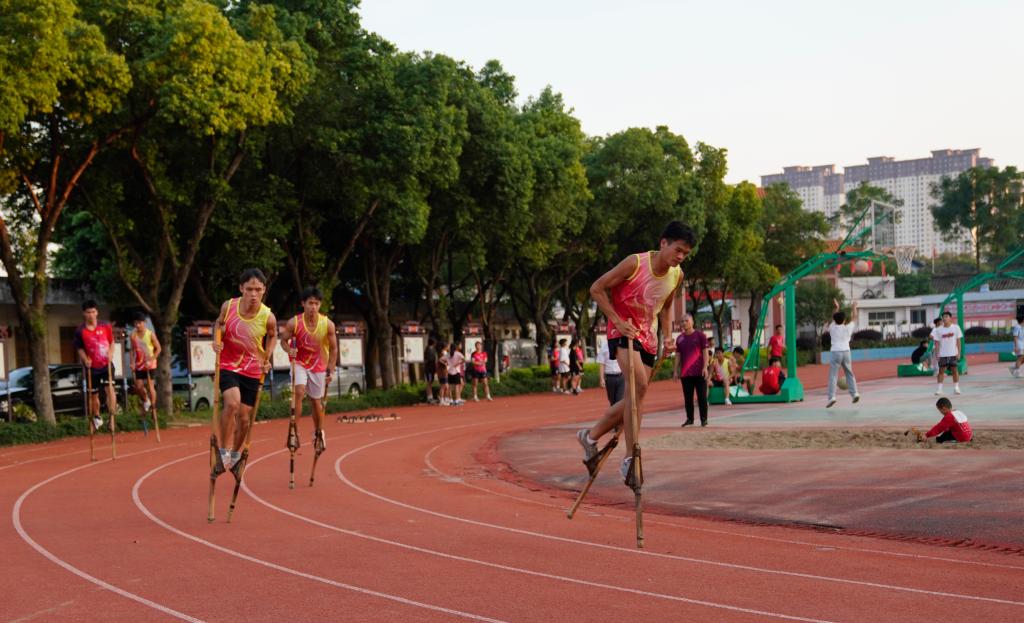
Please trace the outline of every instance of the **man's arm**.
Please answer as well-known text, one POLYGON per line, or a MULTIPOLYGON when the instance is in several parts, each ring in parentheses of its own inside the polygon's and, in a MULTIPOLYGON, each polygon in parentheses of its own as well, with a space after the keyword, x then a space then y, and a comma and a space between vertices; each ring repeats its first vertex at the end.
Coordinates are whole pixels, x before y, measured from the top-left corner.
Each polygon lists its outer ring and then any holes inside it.
POLYGON ((331 321, 328 321, 327 339, 329 340, 328 349, 328 356, 327 377, 328 381, 332 378, 337 364, 338 352, 338 348, 336 330, 335 324, 331 321))
POLYGON ((150 335, 152 342, 153 351, 152 356, 154 359, 158 358, 162 350, 162 346, 159 340, 156 336, 155 332, 150 332, 150 335))
POLYGON ((590 288, 591 297, 605 316, 618 330, 624 336, 630 339, 634 338, 639 334, 639 329, 633 325, 631 321, 624 321, 617 313, 611 303, 608 292, 613 287, 627 280, 635 271, 639 264, 636 256, 632 255, 623 260, 616 266, 597 279, 590 288))
POLYGON ((681 277, 676 287, 668 297, 659 314, 659 327, 662 333, 663 349, 665 353, 670 353, 674 351, 675 347, 675 342, 672 338, 671 333, 671 321, 672 305, 682 286, 683 280, 681 277))
POLYGON ((279 342, 280 346, 284 352, 288 353, 290 357, 295 356, 291 351, 289 342, 290 342, 294 335, 296 326, 295 323, 295 318, 293 317, 282 327, 279 333, 279 342))
POLYGON ((272 312, 268 316, 266 326, 266 333, 268 340, 265 351, 266 355, 263 364, 263 372, 269 371, 272 366, 273 351, 277 344, 277 327, 276 318, 272 312))
POLYGON ((848 324, 856 324, 858 313, 858 307, 856 301, 852 302, 850 320, 849 318, 848 324))
POLYGON ((80 329, 76 331, 74 338, 74 346, 80 362, 86 367, 91 367, 91 360, 85 350, 84 340, 82 338, 80 329))
POLYGON ((226 326, 226 316, 230 300, 223 302, 219 316, 215 322, 213 350, 218 353, 223 349, 223 336, 226 326), (220 340, 216 339, 219 332, 220 336, 220 340))

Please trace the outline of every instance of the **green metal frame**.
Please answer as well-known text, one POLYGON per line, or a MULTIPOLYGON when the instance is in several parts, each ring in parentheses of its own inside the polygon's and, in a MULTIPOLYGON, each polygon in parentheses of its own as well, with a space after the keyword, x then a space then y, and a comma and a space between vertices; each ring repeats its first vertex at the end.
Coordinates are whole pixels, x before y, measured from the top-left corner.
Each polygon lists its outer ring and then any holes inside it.
POLYGON ((813 256, 781 279, 764 298, 759 318, 762 320, 750 341, 750 347, 743 365, 743 371, 757 371, 761 369, 760 348, 763 337, 763 320, 767 315, 771 301, 780 294, 785 295, 786 377, 778 395, 749 395, 739 387, 731 388, 730 400, 735 403, 787 402, 802 401, 804 397, 803 386, 797 375, 796 321, 795 306, 796 301, 795 286, 799 280, 812 274, 830 270, 843 263, 860 260, 890 260, 890 256, 873 250, 847 251, 848 248, 871 240, 871 234, 886 216, 876 214, 873 220, 868 216, 874 214, 873 205, 867 208, 857 217, 849 233, 834 252, 824 253, 813 256))
MULTIPOLYGON (((978 274, 962 284, 949 294, 938 307, 938 314, 942 313, 951 302, 956 301, 956 318, 962 332, 966 329, 964 325, 964 295, 986 283, 996 279, 1024 279, 1024 246, 1016 249, 997 265, 993 271, 978 274)), ((906 376, 921 375, 914 369, 920 369, 920 365, 905 365, 897 367, 898 376, 906 376)), ((967 357, 962 357, 958 364, 959 374, 966 374, 968 370, 967 357)), ((930 342, 925 356, 930 356, 933 344, 930 342)))

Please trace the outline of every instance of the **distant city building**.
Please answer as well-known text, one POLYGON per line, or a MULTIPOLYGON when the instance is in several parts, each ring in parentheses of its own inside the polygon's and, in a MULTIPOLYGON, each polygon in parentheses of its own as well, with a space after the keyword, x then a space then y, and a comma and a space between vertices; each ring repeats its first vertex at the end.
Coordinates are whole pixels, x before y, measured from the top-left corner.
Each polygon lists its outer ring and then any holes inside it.
POLYGON ((891 157, 868 157, 868 164, 849 166, 841 173, 836 171, 835 165, 785 167, 782 173, 761 176, 762 186, 767 187, 773 184, 786 183, 803 199, 805 209, 824 213, 828 217, 834 216, 845 201, 845 194, 865 181, 888 191, 894 197, 903 200, 900 223, 896 227, 895 245, 914 245, 921 256, 945 253, 970 253, 974 251, 969 235, 948 243, 934 228, 931 208, 935 203, 930 194, 931 185, 940 181, 944 177, 953 177, 969 168, 993 166, 994 160, 980 156, 980 149, 959 150, 946 149, 932 151, 929 158, 898 161, 891 157))

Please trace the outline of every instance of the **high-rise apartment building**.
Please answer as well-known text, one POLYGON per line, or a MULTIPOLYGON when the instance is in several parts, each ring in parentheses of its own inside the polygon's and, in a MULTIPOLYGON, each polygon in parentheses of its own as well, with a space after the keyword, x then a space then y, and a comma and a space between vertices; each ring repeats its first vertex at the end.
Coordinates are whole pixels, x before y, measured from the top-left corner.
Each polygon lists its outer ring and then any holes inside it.
POLYGON ((933 253, 970 253, 973 249, 969 234, 952 241, 946 241, 934 228, 931 208, 936 202, 930 195, 931 186, 947 176, 952 177, 970 168, 993 166, 993 159, 980 157, 980 149, 959 150, 946 149, 932 151, 929 158, 898 161, 891 157, 869 157, 866 165, 847 166, 842 173, 837 172, 835 165, 785 167, 783 173, 762 176, 762 187, 785 182, 803 199, 805 209, 821 212, 831 218, 845 201, 845 193, 866 181, 872 185, 883 188, 893 196, 903 201, 900 220, 896 228, 896 245, 914 245, 919 255, 929 256, 933 253))

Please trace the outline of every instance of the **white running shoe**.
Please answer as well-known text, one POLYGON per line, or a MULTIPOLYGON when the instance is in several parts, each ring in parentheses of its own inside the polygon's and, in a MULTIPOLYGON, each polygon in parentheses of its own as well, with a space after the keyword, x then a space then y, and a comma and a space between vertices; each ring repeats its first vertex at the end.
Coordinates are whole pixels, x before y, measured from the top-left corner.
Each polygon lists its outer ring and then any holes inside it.
POLYGON ((238 451, 230 451, 230 460, 232 468, 240 461, 241 457, 241 453, 238 451))
POLYGON ((629 456, 624 459, 620 466, 620 473, 624 481, 627 481, 629 473, 632 458, 633 457, 629 456))
POLYGON ((852 402, 855 403, 859 402, 860 398, 860 396, 859 394, 855 394, 853 397, 852 402))
POLYGON ((726 396, 724 403, 725 405, 729 406, 733 405, 732 404, 731 400, 727 397, 726 396))
POLYGON ((488 401, 492 401, 493 400, 491 395, 489 393, 486 397, 487 402, 488 401))
POLYGON ((98 416, 94 416, 93 419, 93 424, 94 430, 98 430, 102 427, 103 423, 103 422, 102 418, 98 416))
POLYGON ((959 386, 955 386, 954 389, 954 394, 957 395, 961 395, 961 388, 960 390, 959 386))
POLYGON ((830 408, 836 404, 836 399, 834 398, 830 398, 832 399, 829 399, 826 405, 826 408, 830 408))
POLYGON ((233 464, 231 456, 231 452, 225 448, 220 448, 219 452, 222 464, 226 470, 230 470, 230 469, 233 464))
POLYGON ((588 461, 598 454, 598 449, 597 444, 593 444, 588 441, 589 429, 581 429, 577 431, 576 438, 584 450, 586 460, 588 461))

